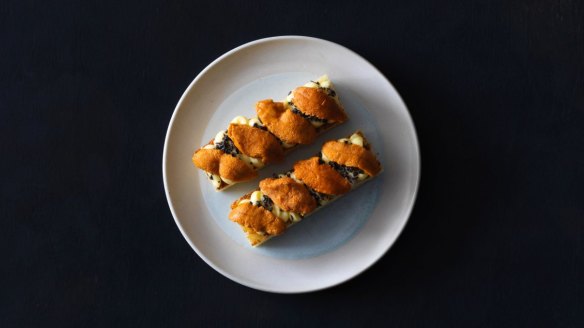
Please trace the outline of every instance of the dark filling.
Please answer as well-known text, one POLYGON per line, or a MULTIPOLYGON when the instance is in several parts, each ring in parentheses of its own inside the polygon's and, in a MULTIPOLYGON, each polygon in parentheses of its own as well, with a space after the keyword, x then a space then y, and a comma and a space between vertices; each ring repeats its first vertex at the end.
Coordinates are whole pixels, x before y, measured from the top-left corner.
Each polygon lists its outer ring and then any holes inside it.
MULTIPOLYGON (((260 207, 260 206, 271 212, 273 208, 273 201, 268 197, 264 195, 262 195, 262 199, 254 206, 260 207)), ((260 233, 263 235, 271 236, 265 231, 261 231, 260 233)))
POLYGON ((342 165, 332 161, 329 161, 328 165, 329 165, 333 168, 352 184, 354 184, 358 179, 358 175, 364 173, 364 171, 358 168, 342 165))
POLYGON ((224 134, 223 140, 220 142, 215 144, 216 149, 222 150, 224 152, 234 157, 239 153, 238 149, 235 146, 233 142, 228 136, 227 134, 224 134))
POLYGON ((306 119, 313 121, 321 122, 323 123, 327 123, 327 119, 322 119, 315 116, 309 115, 306 114, 302 112, 295 106, 293 102, 288 102, 292 109, 291 110, 292 112, 301 116, 306 119))
POLYGON ((267 131, 267 127, 266 126, 262 126, 256 123, 254 123, 253 126, 255 128, 261 129, 262 130, 267 131))
POLYGON ((268 197, 264 195, 263 195, 261 200, 257 205, 257 206, 261 206, 268 210, 268 211, 272 211, 273 207, 273 201, 268 197))
MULTIPOLYGON (((293 169, 283 174, 284 175, 287 177, 291 177, 291 175, 294 171, 293 169)), ((278 174, 273 174, 273 177, 276 178, 280 178, 280 175, 278 174)))
POLYGON ((316 200, 317 204, 317 206, 321 206, 323 205, 322 202, 324 201, 328 201, 334 197, 334 196, 329 195, 321 193, 320 193, 307 186, 306 186, 311 196, 316 200))
POLYGON ((326 88, 323 88, 327 93, 329 96, 334 97, 336 96, 336 92, 334 90, 326 88))

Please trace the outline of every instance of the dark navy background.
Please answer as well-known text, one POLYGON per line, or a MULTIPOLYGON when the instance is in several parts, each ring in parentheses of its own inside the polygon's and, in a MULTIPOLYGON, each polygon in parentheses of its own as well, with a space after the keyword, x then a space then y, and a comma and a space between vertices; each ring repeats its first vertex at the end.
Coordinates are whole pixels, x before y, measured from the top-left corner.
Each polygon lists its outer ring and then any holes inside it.
POLYGON ((401 327, 505 327, 581 327, 584 323, 584 4, 579 1, 391 1, 366 4, 310 1, 265 2, 213 1, 1 1, 0 5, 0 148, 1 152, 0 245, 0 327, 216 326, 243 323, 262 326, 379 325, 401 327), (341 43, 367 58, 392 81, 407 103, 418 131, 422 157, 422 177, 418 198, 407 227, 394 247, 374 267, 347 283, 325 291, 300 295, 278 295, 256 291, 229 281, 204 263, 189 247, 175 225, 165 199, 161 169, 163 142, 173 109, 186 87, 207 64, 228 50, 258 38, 288 34, 309 35, 341 43))

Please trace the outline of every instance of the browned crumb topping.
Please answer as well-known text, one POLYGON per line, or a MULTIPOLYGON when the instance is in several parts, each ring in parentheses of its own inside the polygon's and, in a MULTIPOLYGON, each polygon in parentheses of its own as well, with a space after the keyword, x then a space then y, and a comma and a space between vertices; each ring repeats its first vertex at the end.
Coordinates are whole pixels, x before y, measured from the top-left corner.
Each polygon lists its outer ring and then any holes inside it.
POLYGON ((351 184, 339 173, 330 166, 321 162, 321 160, 317 157, 313 157, 309 159, 297 162, 294 166, 294 172, 295 176, 311 188, 318 192, 330 195, 340 195, 348 192, 351 188, 351 184))
POLYGON ((287 177, 281 178, 268 178, 261 181, 259 185, 262 193, 266 195, 279 207, 286 211, 291 211, 304 215, 313 211, 316 207, 316 202, 308 190, 303 184, 299 183, 292 179, 287 177))
POLYGON ((347 116, 341 106, 331 97, 324 91, 317 88, 301 87, 297 87, 293 92, 294 105, 304 113, 308 115, 334 122, 343 122, 347 120, 347 116))
POLYGON ((271 132, 284 142, 292 144, 311 144, 316 137, 317 132, 313 125, 307 120, 289 110, 282 102, 275 102, 272 99, 259 101, 256 105, 256 111, 260 120, 267 128, 271 132))
POLYGON ((267 164, 281 162, 284 158, 284 152, 280 143, 276 137, 269 132, 261 129, 241 124, 230 124, 228 131, 228 135, 233 141, 236 147, 244 154, 248 156, 260 159, 263 163, 267 164))

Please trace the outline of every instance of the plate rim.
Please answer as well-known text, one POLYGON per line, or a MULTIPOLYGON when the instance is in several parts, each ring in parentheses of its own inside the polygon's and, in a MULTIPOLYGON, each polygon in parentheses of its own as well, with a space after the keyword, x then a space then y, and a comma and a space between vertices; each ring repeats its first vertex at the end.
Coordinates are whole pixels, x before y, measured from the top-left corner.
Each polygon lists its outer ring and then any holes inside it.
POLYGON ((327 40, 315 37, 296 35, 282 35, 262 38, 247 42, 226 52, 211 62, 202 70, 197 75, 182 94, 174 109, 166 132, 163 150, 162 163, 162 167, 163 183, 167 202, 174 220, 183 237, 195 252, 205 263, 224 276, 237 283, 247 287, 266 292, 285 294, 293 294, 314 292, 334 287, 344 283, 356 277, 369 269, 383 257, 393 246, 398 241, 408 222, 416 202, 420 184, 421 176, 421 158, 420 147, 416 128, 410 112, 400 93, 381 71, 369 61, 354 51, 340 44, 327 40), (250 281, 245 281, 226 271, 218 267, 201 252, 187 236, 184 228, 178 219, 169 193, 167 173, 167 153, 170 133, 174 125, 178 110, 182 106, 185 99, 192 89, 205 74, 209 70, 224 59, 241 50, 258 44, 284 40, 295 40, 306 40, 326 43, 343 48, 365 62, 383 78, 385 82, 390 85, 405 108, 405 114, 412 127, 413 133, 413 142, 415 146, 415 155, 417 158, 418 166, 413 194, 407 208, 405 219, 400 227, 394 240, 367 265, 348 276, 332 283, 326 284, 317 288, 299 288, 293 291, 287 290, 286 291, 270 289, 256 284, 250 281))

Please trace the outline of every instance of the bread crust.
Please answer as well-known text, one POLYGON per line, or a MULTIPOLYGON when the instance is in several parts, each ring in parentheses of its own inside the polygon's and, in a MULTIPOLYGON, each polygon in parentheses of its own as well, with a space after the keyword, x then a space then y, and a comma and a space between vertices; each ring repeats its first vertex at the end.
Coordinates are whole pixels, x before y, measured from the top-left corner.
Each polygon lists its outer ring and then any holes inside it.
POLYGON ((317 133, 315 128, 309 121, 294 113, 286 107, 284 103, 280 102, 275 102, 271 99, 256 102, 256 111, 259 118, 269 131, 284 142, 292 144, 309 144, 313 143, 316 137, 317 133))

